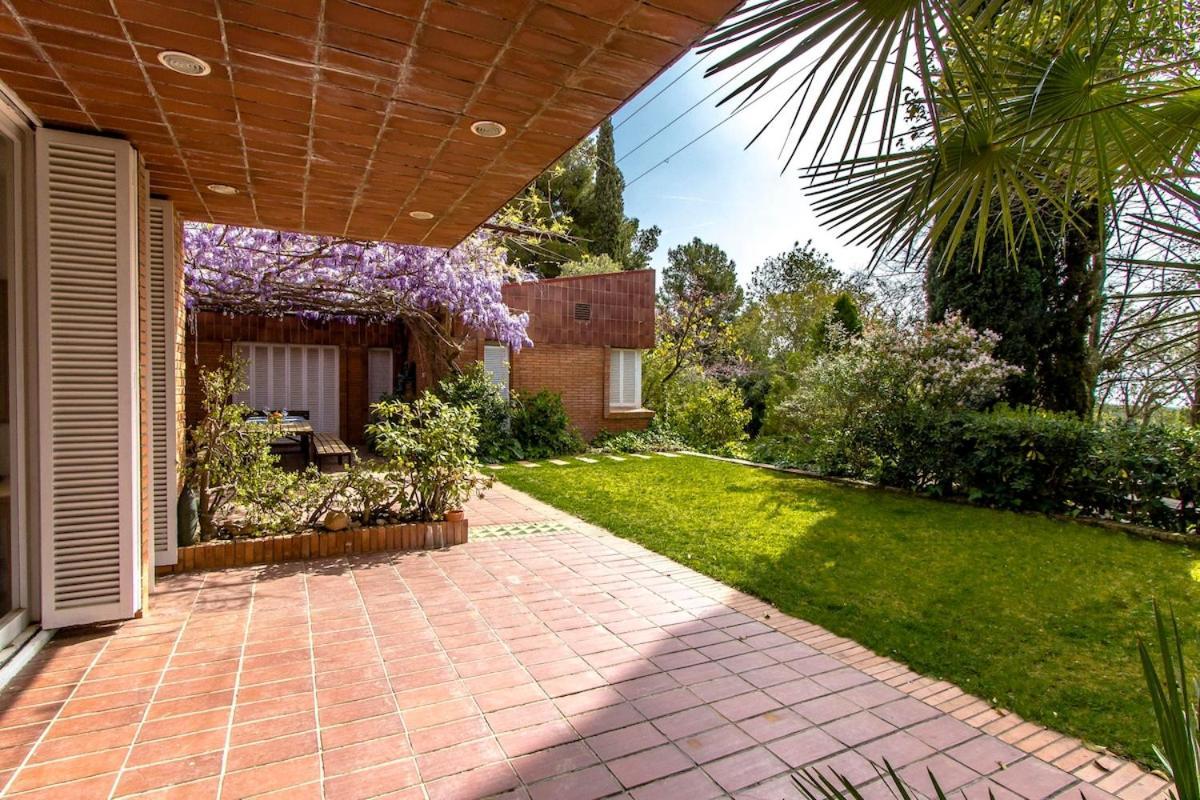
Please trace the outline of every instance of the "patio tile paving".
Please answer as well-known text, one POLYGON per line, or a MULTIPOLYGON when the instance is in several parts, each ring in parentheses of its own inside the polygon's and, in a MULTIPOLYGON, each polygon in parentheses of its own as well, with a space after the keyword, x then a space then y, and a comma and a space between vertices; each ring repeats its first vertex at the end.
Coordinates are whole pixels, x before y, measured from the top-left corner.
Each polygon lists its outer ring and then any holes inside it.
POLYGON ((120 625, 61 632, 0 695, 0 792, 17 797, 125 797, 171 788, 188 797, 232 797, 276 793, 280 797, 545 798, 797 797, 791 771, 808 766, 839 770, 861 786, 866 800, 888 796, 872 767, 886 757, 925 793, 930 767, 945 788, 963 788, 968 799, 1029 800, 1083 795, 1090 800, 1159 800, 1166 792, 1163 780, 1109 756, 1101 761, 1080 743, 1001 712, 945 683, 931 679, 500 485, 470 507, 473 541, 445 551, 388 554, 170 576, 157 585, 147 617, 120 625))

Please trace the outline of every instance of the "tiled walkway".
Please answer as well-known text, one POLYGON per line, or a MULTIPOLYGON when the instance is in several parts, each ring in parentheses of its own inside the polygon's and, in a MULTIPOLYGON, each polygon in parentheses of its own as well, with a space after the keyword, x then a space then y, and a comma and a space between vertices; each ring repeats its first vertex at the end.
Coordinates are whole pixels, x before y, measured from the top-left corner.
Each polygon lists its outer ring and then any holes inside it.
MULTIPOLYGON (((60 798, 127 796, 204 796, 467 798, 503 793, 522 798, 749 798, 771 800, 796 796, 788 775, 806 764, 832 767, 865 784, 867 799, 886 796, 867 761, 886 757, 920 788, 931 768, 947 788, 965 788, 968 800, 1058 797, 1136 800, 1162 794, 1163 780, 1003 713, 945 683, 936 682, 631 544, 559 514, 554 520, 570 529, 556 534, 486 538, 446 551, 370 556, 169 577, 156 588, 150 617, 109 630, 58 636, 5 694, 0 723, 0 782, 9 793, 60 798)), ((491 493, 492 525, 521 524, 541 505, 500 487, 491 493)))

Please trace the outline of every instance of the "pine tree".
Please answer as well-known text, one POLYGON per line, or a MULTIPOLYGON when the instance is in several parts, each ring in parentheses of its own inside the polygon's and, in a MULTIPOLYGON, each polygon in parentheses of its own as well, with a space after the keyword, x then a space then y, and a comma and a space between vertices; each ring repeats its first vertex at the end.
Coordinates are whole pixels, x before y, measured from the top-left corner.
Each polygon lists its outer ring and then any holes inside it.
POLYGON ((607 255, 619 262, 623 262, 625 254, 622 235, 625 222, 623 202, 624 178, 616 163, 613 126, 610 119, 606 119, 600 127, 597 139, 595 188, 592 199, 593 239, 589 249, 592 255, 607 255))

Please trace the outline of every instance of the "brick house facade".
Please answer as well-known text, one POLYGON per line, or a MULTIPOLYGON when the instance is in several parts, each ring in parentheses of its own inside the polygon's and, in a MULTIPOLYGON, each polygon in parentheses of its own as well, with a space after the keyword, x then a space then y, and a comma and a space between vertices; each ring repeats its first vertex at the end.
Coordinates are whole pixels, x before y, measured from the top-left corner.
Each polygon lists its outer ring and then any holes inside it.
MULTIPOLYGON (((619 408, 610 403, 613 350, 621 350, 640 353, 653 348, 655 340, 655 271, 649 270, 634 271, 528 282, 504 287, 505 303, 512 309, 529 313, 528 335, 535 345, 509 354, 509 385, 515 393, 532 393, 545 389, 561 393, 568 414, 585 439, 589 441, 602 431, 644 430, 654 413, 641 407, 639 386, 635 405, 619 408)), ((485 360, 485 340, 477 336, 465 346, 460 361, 485 360)))
MULTIPOLYGON (((655 274, 652 269, 612 274, 553 279, 505 286, 504 297, 510 308, 530 314, 528 333, 534 344, 516 352, 502 351, 506 365, 485 358, 485 350, 496 347, 478 335, 468 337, 458 360, 460 365, 483 359, 509 390, 523 395, 546 389, 561 393, 568 415, 585 439, 590 440, 603 430, 618 431, 644 428, 653 414, 640 405, 640 386, 627 387, 626 404, 614 403, 614 362, 636 375, 640 367, 640 353, 653 347, 655 274)), ((296 317, 278 318, 198 312, 188 330, 185 354, 187 423, 192 426, 200 416, 199 368, 212 368, 243 343, 336 349, 337 434, 349 444, 361 444, 374 386, 387 385, 410 396, 431 386, 441 372, 402 320, 387 324, 309 321, 296 317), (373 380, 371 372, 389 357, 388 377, 373 380)))

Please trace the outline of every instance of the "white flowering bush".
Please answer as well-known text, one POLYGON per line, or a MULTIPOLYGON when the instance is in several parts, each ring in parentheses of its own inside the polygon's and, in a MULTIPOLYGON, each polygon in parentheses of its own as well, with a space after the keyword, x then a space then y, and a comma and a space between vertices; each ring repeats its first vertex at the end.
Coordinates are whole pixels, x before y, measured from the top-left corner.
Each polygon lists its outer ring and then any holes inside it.
POLYGON ((850 337, 834 327, 830 348, 797 374, 796 391, 775 409, 768 426, 783 435, 800 458, 795 459, 825 472, 880 480, 894 468, 897 450, 934 419, 955 411, 983 409, 996 402, 1005 381, 1021 370, 992 356, 999 338, 989 332, 978 332, 954 315, 940 323, 905 329, 875 323, 868 325, 861 335, 850 337))

